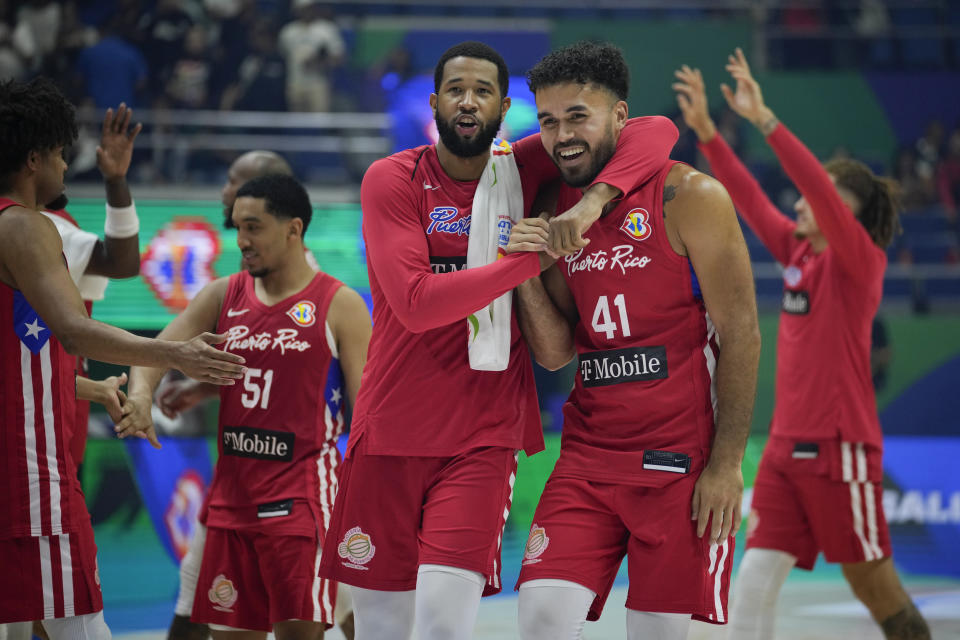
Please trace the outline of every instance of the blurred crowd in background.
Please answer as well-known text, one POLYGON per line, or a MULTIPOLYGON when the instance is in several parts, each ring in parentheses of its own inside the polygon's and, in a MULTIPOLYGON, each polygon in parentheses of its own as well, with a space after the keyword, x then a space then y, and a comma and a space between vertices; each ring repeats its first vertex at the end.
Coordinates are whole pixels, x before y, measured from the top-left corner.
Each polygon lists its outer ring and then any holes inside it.
MULTIPOLYGON (((661 7, 610 8, 617 3, 556 3, 528 8, 523 2, 353 2, 325 3, 309 0, 0 0, 0 78, 24 78, 39 74, 53 78, 77 105, 98 111, 122 103, 161 114, 167 111, 195 110, 358 114, 386 112, 392 91, 419 74, 432 72, 432 58, 416 55, 405 42, 384 48, 375 60, 356 61, 358 21, 372 18, 413 20, 577 18, 603 20, 639 19, 716 21, 747 17, 764 44, 761 54, 765 68, 785 70, 825 70, 846 69, 942 72, 954 80, 960 67, 960 2, 953 0, 884 2, 880 0, 701 3, 661 3, 661 7)), ((960 262, 960 243, 957 235, 960 200, 960 105, 953 121, 930 120, 917 140, 900 140, 896 154, 885 162, 871 161, 874 169, 897 178, 902 186, 907 234, 891 250, 891 263, 950 265, 960 262)), ((155 184, 184 182, 218 184, 239 148, 159 150, 140 149, 133 180, 155 184)), ((775 164, 752 163, 742 120, 721 109, 717 114, 720 133, 751 164, 767 191, 788 211, 797 195, 775 164)), ((306 181, 325 175, 338 182, 357 182, 363 170, 344 171, 342 157, 326 158, 307 152, 292 159, 306 181)), ((71 179, 95 178, 91 151, 96 141, 88 136, 76 148, 71 179)), ((673 157, 703 167, 692 133, 684 133, 673 157)), ((834 155, 848 155, 846 148, 836 148, 834 155)), ((164 132, 158 124, 148 135, 164 132)))

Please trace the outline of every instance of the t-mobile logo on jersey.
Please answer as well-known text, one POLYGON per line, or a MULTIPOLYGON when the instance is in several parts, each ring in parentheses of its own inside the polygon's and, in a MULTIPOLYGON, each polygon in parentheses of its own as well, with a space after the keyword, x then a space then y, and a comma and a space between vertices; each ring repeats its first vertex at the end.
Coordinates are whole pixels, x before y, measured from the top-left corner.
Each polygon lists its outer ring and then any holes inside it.
POLYGON ((223 455, 279 461, 292 461, 295 438, 293 433, 238 426, 225 426, 223 432, 223 455))
POLYGON ((613 246, 609 252, 605 250, 597 250, 583 256, 583 248, 575 254, 568 256, 564 259, 567 267, 568 275, 572 276, 578 272, 603 271, 608 269, 612 270, 619 269, 622 274, 626 274, 628 269, 643 269, 653 260, 647 256, 634 256, 635 247, 628 245, 613 246))
POLYGON ((808 291, 797 291, 785 290, 782 301, 782 310, 786 313, 797 315, 804 315, 809 313, 810 307, 810 301, 808 291))
POLYGON ((446 257, 430 256, 430 265, 432 270, 435 274, 456 272, 466 268, 466 256, 458 256, 446 257))
POLYGON ((585 387, 605 386, 627 382, 663 379, 668 377, 666 353, 664 345, 651 347, 634 347, 612 350, 583 353, 579 355, 581 378, 585 387))

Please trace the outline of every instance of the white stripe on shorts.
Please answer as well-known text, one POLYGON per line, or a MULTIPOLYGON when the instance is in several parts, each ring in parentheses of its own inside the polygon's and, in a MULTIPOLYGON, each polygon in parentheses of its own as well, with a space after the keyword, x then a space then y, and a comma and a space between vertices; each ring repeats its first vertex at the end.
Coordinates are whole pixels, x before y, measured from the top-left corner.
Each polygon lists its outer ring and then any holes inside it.
POLYGON ((864 554, 865 560, 873 560, 874 558, 872 550, 864 535, 864 528, 862 508, 861 509, 860 483, 856 482, 849 482, 851 497, 851 503, 854 531, 860 541, 864 554))
POLYGON ((37 450, 35 402, 33 387, 32 370, 32 352, 21 342, 21 370, 24 416, 24 430, 30 514, 31 536, 40 536, 42 532, 39 468, 37 450))
POLYGON ((509 489, 509 495, 503 511, 503 524, 497 538, 497 551, 494 557, 493 572, 488 582, 494 589, 500 589, 500 585, 498 560, 501 552, 502 539, 512 505, 512 501, 519 455, 519 450, 514 453, 514 467, 508 479, 509 489))
POLYGON ((849 443, 845 442, 841 442, 842 466, 842 482, 849 482, 853 481, 852 461, 852 457, 849 443))
MULTIPOLYGON (((714 576, 714 601, 716 620, 720 623, 725 623, 725 618, 722 605, 721 592, 722 582, 729 545, 729 540, 727 539, 720 546, 720 555, 716 570, 713 574, 714 576)), ((711 544, 711 566, 713 565, 713 561, 716 556, 716 544, 711 544)))
POLYGON ((64 612, 64 617, 76 616, 73 586, 72 558, 70 546, 70 534, 63 534, 59 539, 61 566, 61 571, 63 586, 64 612))
POLYGON ((53 582, 52 569, 52 559, 50 549, 50 538, 47 536, 39 536, 38 541, 40 559, 41 579, 43 599, 43 619, 55 618, 55 606, 53 582))
POLYGON ((60 476, 57 458, 56 427, 53 412, 52 385, 51 381, 52 373, 52 367, 49 341, 40 352, 41 373, 43 389, 43 395, 41 403, 43 415, 43 427, 46 444, 46 460, 49 476, 51 535, 62 535, 60 476))

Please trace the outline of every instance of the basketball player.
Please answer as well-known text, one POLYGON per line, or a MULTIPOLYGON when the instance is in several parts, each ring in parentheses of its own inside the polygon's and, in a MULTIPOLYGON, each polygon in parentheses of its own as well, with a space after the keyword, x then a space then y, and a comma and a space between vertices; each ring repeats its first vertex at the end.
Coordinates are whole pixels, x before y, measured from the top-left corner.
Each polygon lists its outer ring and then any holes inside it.
MULTIPOLYGON (((317 563, 337 488, 336 469, 341 461, 335 444, 343 425, 343 398, 355 399, 370 333, 370 319, 361 296, 327 274, 314 272, 304 258, 303 236, 313 213, 305 189, 290 176, 270 175, 250 180, 238 190, 232 216, 245 270, 208 284, 158 336, 169 340, 211 329, 227 333, 225 349, 244 353, 249 370, 241 385, 222 390, 219 419, 219 458, 201 521, 207 528, 199 579, 199 597, 194 597, 192 620, 210 625, 214 638, 264 638, 271 629, 279 640, 304 640, 322 637, 324 628, 332 625, 336 585, 317 576, 317 563)), ((133 368, 125 412, 129 414, 116 426, 121 438, 149 427, 153 393, 164 370, 133 368)))
MULTIPOLYGON (((587 245, 562 258, 541 277, 518 287, 524 332, 537 360, 552 369, 580 356, 575 386, 566 405, 560 457, 537 506, 519 577, 520 635, 526 640, 580 638, 585 621, 598 618, 624 555, 628 562, 627 639, 683 640, 692 617, 719 624, 727 622, 726 599, 743 487, 740 467, 750 424, 760 347, 753 283, 748 254, 729 198, 718 182, 678 162, 665 162, 652 180, 629 192, 582 235, 587 245), (551 318, 551 333, 538 333, 528 318, 551 318)), ((618 136, 627 118, 628 70, 620 50, 611 45, 581 42, 550 53, 528 72, 528 82, 535 95, 543 145, 559 167, 565 183, 558 196, 557 211, 569 207, 614 155, 618 136)), ((550 229, 546 220, 535 217, 514 228, 508 251, 547 248, 550 229)))
MULTIPOLYGON (((363 227, 374 306, 374 330, 341 478, 341 488, 321 562, 321 574, 352 585, 358 639, 409 639, 415 619, 420 640, 471 638, 481 594, 499 592, 500 539, 509 511, 518 448, 532 454, 544 448, 529 356, 513 317, 509 364, 503 372, 472 370, 467 355, 466 317, 541 271, 537 255, 508 256, 486 266, 464 270, 474 196, 491 153, 491 144, 510 105, 507 66, 499 54, 484 43, 465 42, 448 49, 435 67, 435 93, 429 97, 440 136, 437 144, 410 149, 375 162, 365 174, 361 189, 363 227)), ((678 134, 667 119, 653 118, 631 123, 623 136, 645 146, 633 154, 623 154, 629 182, 601 175, 570 216, 596 217, 605 203, 663 164, 678 134)), ((559 177, 537 136, 530 136, 512 145, 522 184, 524 210, 528 209, 541 184, 559 177)))
POLYGON ((871 378, 870 351, 872 321, 880 304, 887 248, 900 229, 895 183, 875 176, 863 163, 839 159, 822 167, 806 147, 769 110, 740 48, 725 66, 736 81, 736 89, 720 86, 730 108, 756 126, 764 135, 802 197, 796 204, 796 223, 781 214, 719 135, 709 115, 703 80, 699 70, 681 67, 674 87, 685 121, 695 132, 716 176, 729 190, 743 218, 785 270, 783 299, 777 346, 776 402, 768 440, 755 482, 746 552, 737 577, 730 638, 749 640, 773 638, 777 595, 792 566, 810 570, 821 550, 829 562, 840 563, 854 593, 870 611, 888 639, 929 639, 929 628, 901 584, 892 562, 889 532, 882 507, 882 436, 871 378))
POLYGON ((187 341, 160 341, 143 338, 90 319, 66 268, 56 227, 37 210, 63 193, 63 147, 75 141, 77 133, 74 109, 50 81, 39 78, 28 83, 13 81, 0 83, 0 366, 4 367, 0 382, 0 449, 8 458, 0 482, 3 516, 0 528, 0 575, 24 577, 0 585, 0 623, 40 620, 52 639, 108 639, 111 633, 104 623, 93 533, 71 455, 67 451, 75 398, 74 356, 81 355, 112 363, 177 367, 189 376, 226 385, 243 376, 242 358, 210 347, 225 337, 206 334, 187 341))
MULTIPOLYGON (((81 295, 88 314, 92 314, 93 301, 102 300, 109 278, 129 278, 138 275, 140 266, 139 239, 139 221, 126 178, 132 156, 134 142, 142 127, 139 123, 131 127, 132 111, 122 103, 117 110, 108 109, 105 114, 97 156, 98 165, 104 178, 106 190, 106 216, 103 239, 92 233, 82 230, 75 219, 66 211, 67 199, 64 194, 46 205, 44 213, 56 226, 61 238, 69 272, 81 295)), ((116 411, 116 393, 111 393, 111 385, 83 382, 87 374, 86 360, 81 357, 77 359, 78 386, 74 422, 75 429, 70 438, 69 450, 78 466, 82 463, 86 444, 90 406, 89 401, 107 402, 111 411, 116 411)))
MULTIPOLYGON (((168 640, 205 640, 209 635, 208 625, 190 621, 206 533, 204 524, 197 523, 197 529, 180 567, 180 586, 173 619, 168 630, 168 640)), ((237 190, 245 183, 254 178, 272 174, 293 176, 293 172, 286 160, 274 152, 263 150, 254 150, 241 155, 229 167, 227 179, 221 191, 225 228, 235 228, 232 217, 237 190)), ((167 417, 172 418, 219 394, 219 387, 189 379, 173 380, 168 379, 161 383, 155 402, 167 417)), ((338 584, 334 618, 347 640, 353 640, 353 617, 350 593, 346 586, 338 584)), ((314 271, 321 270, 311 251, 304 246, 305 258, 314 271)))

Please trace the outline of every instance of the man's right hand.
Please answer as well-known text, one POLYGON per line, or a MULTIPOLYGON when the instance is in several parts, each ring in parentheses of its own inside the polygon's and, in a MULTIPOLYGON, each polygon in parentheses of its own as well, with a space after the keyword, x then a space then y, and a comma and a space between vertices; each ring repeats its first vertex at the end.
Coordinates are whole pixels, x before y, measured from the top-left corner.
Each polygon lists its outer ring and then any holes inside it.
POLYGON ((242 378, 246 371, 242 364, 246 361, 241 356, 213 348, 209 345, 224 343, 227 338, 226 334, 213 334, 206 332, 188 341, 173 342, 173 356, 169 366, 179 370, 189 377, 199 381, 220 385, 233 385, 235 380, 242 378))
POLYGON ((194 380, 172 380, 162 387, 157 396, 156 403, 166 417, 173 419, 183 412, 196 406, 206 399, 217 395, 217 386, 194 380))
POLYGON ((541 273, 552 265, 557 259, 548 246, 550 223, 543 217, 523 219, 513 226, 508 244, 505 250, 507 254, 522 252, 539 252, 541 273))
POLYGON ((157 449, 161 448, 154 427, 151 410, 152 406, 152 399, 148 396, 134 394, 128 397, 122 408, 123 417, 114 427, 118 437, 122 439, 129 436, 133 436, 148 439, 152 446, 157 449))

